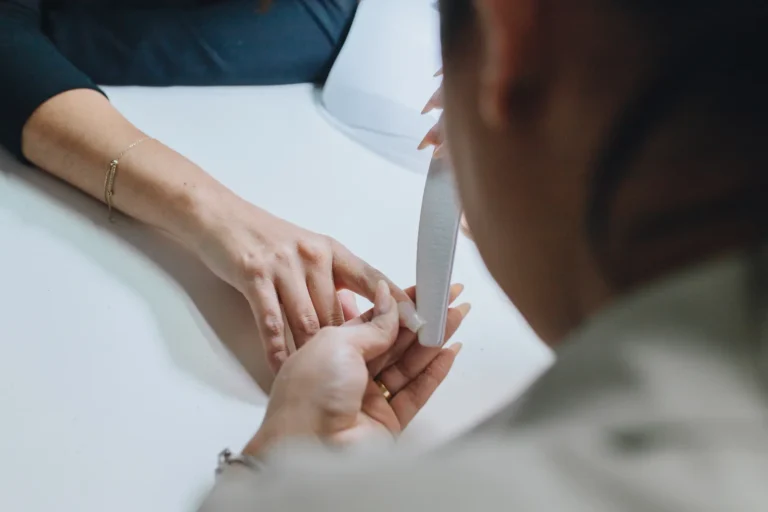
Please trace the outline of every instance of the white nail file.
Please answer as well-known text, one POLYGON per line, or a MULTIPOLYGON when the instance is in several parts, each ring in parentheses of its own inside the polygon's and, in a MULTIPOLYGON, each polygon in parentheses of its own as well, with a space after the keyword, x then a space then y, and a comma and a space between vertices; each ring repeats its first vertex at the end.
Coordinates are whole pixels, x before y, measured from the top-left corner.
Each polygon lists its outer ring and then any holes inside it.
POLYGON ((426 181, 421 213, 417 250, 417 313, 425 323, 418 332, 419 341, 421 345, 429 347, 443 346, 453 264, 461 216, 461 209, 449 160, 444 157, 432 160, 426 181))

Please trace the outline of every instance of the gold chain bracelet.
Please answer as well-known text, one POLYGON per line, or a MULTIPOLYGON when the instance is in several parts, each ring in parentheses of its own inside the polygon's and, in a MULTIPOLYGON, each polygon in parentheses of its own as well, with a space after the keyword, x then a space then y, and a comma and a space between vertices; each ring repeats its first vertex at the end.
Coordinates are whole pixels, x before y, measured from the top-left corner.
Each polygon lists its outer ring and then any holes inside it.
POLYGON ((108 217, 110 222, 114 222, 113 215, 112 216, 113 208, 114 184, 119 164, 120 159, 132 149, 145 142, 153 139, 150 137, 146 137, 133 143, 126 148, 113 160, 111 162, 105 178, 104 193, 104 198, 108 208, 108 217))

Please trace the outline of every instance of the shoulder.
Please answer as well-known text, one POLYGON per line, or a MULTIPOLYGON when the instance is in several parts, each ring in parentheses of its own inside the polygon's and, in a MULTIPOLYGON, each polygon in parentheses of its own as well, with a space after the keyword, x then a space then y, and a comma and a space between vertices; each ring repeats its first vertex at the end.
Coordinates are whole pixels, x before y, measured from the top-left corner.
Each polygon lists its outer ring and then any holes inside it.
POLYGON ((724 452, 695 452, 674 442, 651 445, 621 444, 621 449, 606 449, 605 439, 593 431, 572 429, 568 432, 536 431, 521 432, 513 436, 485 436, 469 442, 454 444, 441 453, 425 457, 394 455, 366 457, 353 463, 347 458, 327 454, 321 458, 323 470, 302 471, 291 475, 267 469, 262 473, 242 471, 220 482, 202 510, 236 512, 263 510, 336 512, 340 510, 364 510, 372 512, 440 510, 446 512, 473 510, 514 510, 520 512, 548 510, 568 510, 572 512, 594 512, 632 510, 659 510, 672 504, 680 512, 707 510, 757 510, 739 505, 741 484, 755 484, 748 489, 755 504, 768 499, 768 492, 759 481, 768 469, 768 463, 753 455, 756 445, 745 442, 724 452), (725 464, 726 458, 751 464, 725 464), (726 479, 722 473, 723 466, 733 473, 726 479), (701 460, 709 460, 709 465, 697 464, 701 460), (697 471, 688 471, 695 464, 697 471))

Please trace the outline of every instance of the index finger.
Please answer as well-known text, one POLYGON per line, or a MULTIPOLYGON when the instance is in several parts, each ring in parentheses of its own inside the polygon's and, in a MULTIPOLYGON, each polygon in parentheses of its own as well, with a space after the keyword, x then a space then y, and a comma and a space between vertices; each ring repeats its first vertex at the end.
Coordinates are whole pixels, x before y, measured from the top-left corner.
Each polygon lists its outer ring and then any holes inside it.
POLYGON ((413 303, 413 299, 378 270, 354 254, 341 244, 333 241, 333 273, 337 288, 347 289, 373 302, 375 298, 376 289, 380 281, 386 282, 395 301, 413 303))

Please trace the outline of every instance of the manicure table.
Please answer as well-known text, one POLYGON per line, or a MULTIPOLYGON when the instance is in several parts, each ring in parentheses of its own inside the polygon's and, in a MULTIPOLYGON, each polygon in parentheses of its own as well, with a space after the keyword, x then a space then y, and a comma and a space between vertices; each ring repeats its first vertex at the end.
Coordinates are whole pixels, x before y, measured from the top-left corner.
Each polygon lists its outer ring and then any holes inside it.
MULTIPOLYGON (((121 215, 111 224, 104 206, 45 174, 0 153, 0 510, 29 512, 70 511, 86 512, 191 511, 212 483, 217 453, 226 446, 238 450, 255 433, 265 412, 270 376, 264 363, 254 322, 244 298, 219 280, 174 241, 121 215)), ((106 89, 115 105, 137 126, 192 159, 244 198, 292 222, 333 236, 405 288, 415 282, 417 238, 425 176, 394 164, 337 131, 319 111, 316 92, 310 85, 267 88, 234 88, 106 89)), ((460 435, 515 397, 550 364, 552 358, 489 275, 473 243, 460 234, 453 269, 453 280, 467 286, 459 302, 472 302, 473 310, 453 339, 465 343, 452 374, 404 435, 401 446, 426 449, 460 435)))

